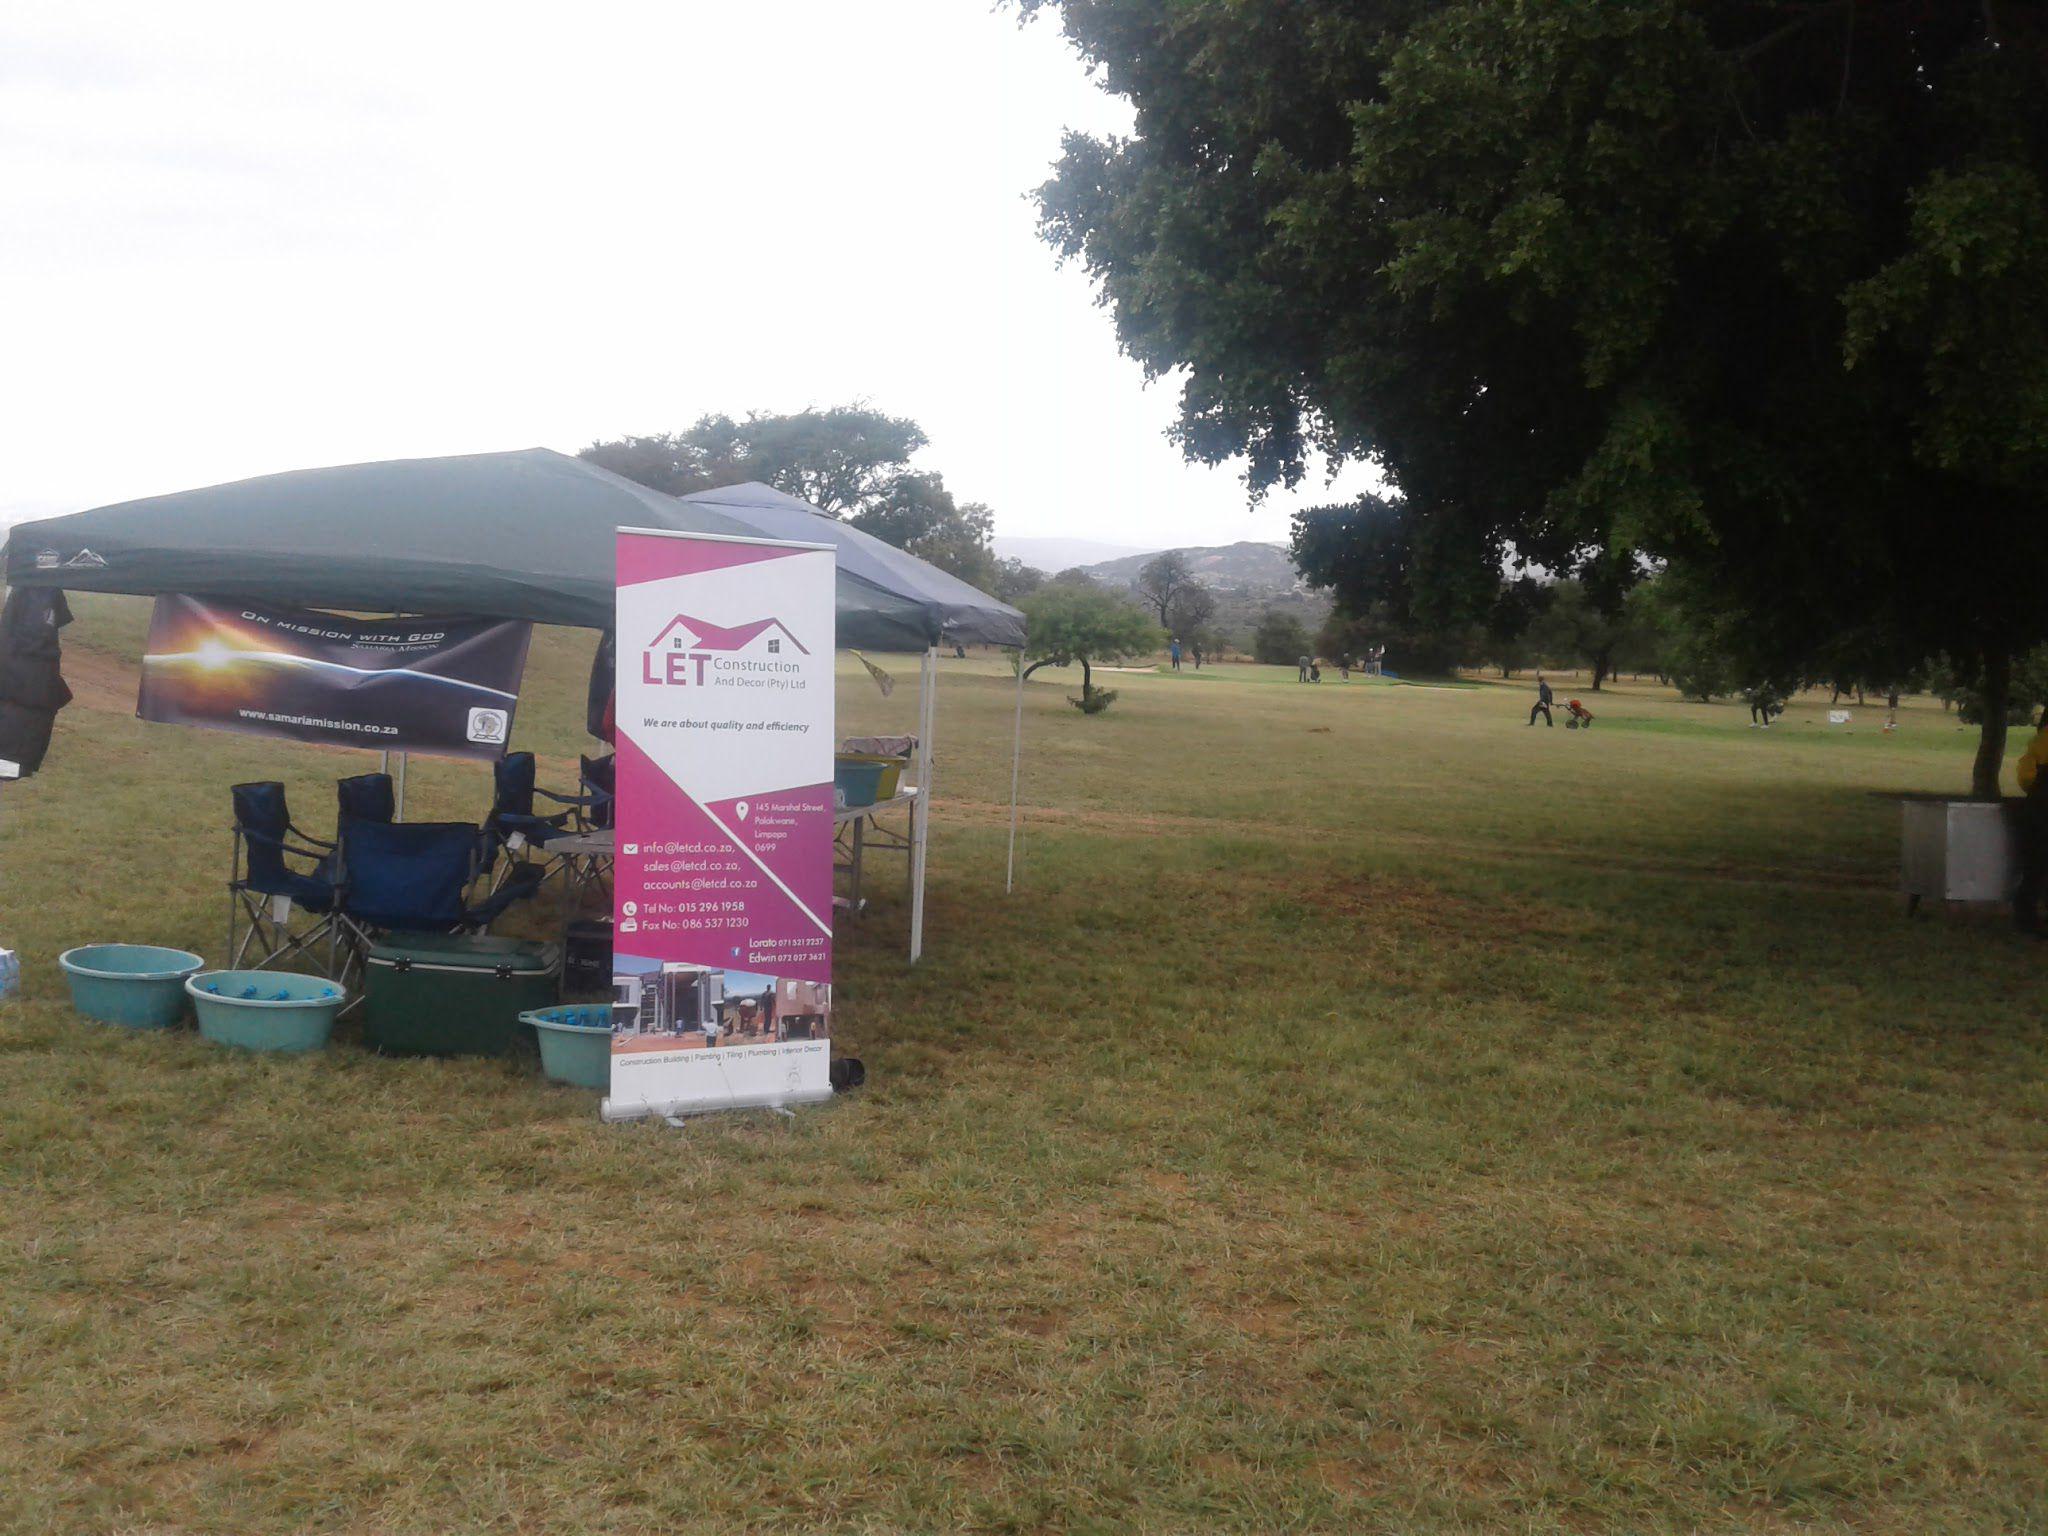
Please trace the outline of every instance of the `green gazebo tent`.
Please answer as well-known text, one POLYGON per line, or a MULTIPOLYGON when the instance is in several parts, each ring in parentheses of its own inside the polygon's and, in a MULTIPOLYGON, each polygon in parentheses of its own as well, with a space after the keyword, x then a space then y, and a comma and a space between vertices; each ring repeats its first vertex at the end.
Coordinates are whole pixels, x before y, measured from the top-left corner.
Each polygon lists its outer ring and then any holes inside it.
MULTIPOLYGON (((392 461, 295 471, 121 503, 13 527, 4 554, 6 584, 143 595, 171 593, 352 611, 474 616, 603 629, 613 622, 615 530, 628 526, 830 543, 838 554, 837 619, 841 647, 922 652, 918 779, 912 854, 912 959, 921 952, 937 646, 952 642, 1023 646, 1023 615, 954 577, 765 485, 749 484, 674 498, 552 449, 392 461)), ((1021 706, 1012 783, 1012 869, 1016 818, 1016 749, 1021 747, 1021 706)))

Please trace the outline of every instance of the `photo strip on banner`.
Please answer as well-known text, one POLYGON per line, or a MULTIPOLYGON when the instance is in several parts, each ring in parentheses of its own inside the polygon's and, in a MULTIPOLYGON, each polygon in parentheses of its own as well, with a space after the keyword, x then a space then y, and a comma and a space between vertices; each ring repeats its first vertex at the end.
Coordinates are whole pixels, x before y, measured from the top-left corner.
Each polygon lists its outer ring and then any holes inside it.
POLYGON ((836 570, 830 546, 627 529, 618 533, 616 677, 617 779, 612 1070, 605 1118, 801 1103, 829 1098, 833 868, 836 570))

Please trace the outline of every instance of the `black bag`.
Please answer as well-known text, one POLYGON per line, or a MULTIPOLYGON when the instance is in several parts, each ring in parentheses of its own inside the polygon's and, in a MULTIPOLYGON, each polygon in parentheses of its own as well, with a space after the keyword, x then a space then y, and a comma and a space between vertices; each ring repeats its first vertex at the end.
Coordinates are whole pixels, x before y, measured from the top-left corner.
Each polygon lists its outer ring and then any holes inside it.
POLYGON ((52 589, 16 588, 0 611, 0 758, 17 763, 23 776, 36 772, 46 755, 56 714, 74 697, 61 676, 59 630, 73 618, 63 592, 52 589))
POLYGON ((587 689, 586 714, 587 734, 607 742, 614 741, 615 635, 613 631, 606 630, 595 652, 587 689))

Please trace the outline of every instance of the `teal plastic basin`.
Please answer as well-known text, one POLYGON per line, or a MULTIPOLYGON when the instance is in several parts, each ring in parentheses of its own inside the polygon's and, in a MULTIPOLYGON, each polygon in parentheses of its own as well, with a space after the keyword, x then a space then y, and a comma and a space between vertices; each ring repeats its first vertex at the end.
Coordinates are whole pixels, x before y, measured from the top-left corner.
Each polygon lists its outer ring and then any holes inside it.
POLYGON ((209 972, 191 976, 184 985, 194 1004, 200 1035, 213 1043, 256 1051, 302 1053, 323 1049, 329 1041, 336 1016, 346 1001, 344 990, 333 981, 290 973, 246 970, 209 972))
POLYGON ((202 956, 171 948, 128 944, 97 944, 73 948, 59 956, 60 967, 66 974, 74 1008, 86 1018, 136 1029, 163 1029, 178 1023, 185 1009, 184 981, 205 967, 202 956))
POLYGON ((608 1092, 610 1087, 612 1031, 611 1005, 607 1004, 556 1007, 520 1013, 520 1022, 533 1026, 538 1036, 543 1074, 551 1080, 585 1088, 608 1092))
POLYGON ((835 762, 835 804, 838 809, 859 808, 875 804, 879 797, 880 785, 886 765, 878 762, 847 761, 842 759, 835 762))

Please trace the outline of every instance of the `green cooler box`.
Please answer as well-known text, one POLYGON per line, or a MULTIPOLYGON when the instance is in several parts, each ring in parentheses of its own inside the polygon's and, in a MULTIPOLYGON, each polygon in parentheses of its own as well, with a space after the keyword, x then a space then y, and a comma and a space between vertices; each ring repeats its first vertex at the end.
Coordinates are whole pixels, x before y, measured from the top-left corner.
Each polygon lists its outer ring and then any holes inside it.
POLYGON ((559 994, 560 946, 549 942, 488 936, 394 933, 375 946, 366 958, 364 1040, 371 1048, 390 1053, 424 1055, 504 1055, 522 1039, 521 1012, 555 1005, 559 994))

